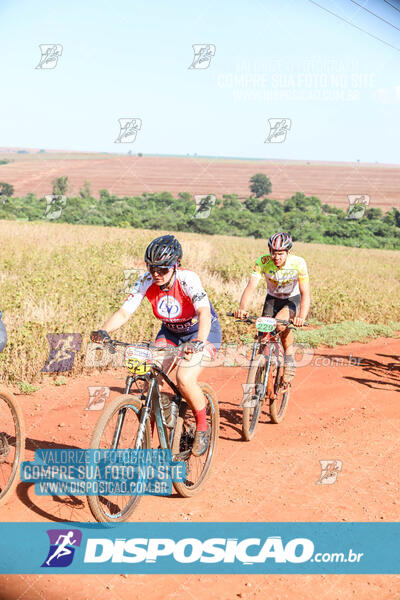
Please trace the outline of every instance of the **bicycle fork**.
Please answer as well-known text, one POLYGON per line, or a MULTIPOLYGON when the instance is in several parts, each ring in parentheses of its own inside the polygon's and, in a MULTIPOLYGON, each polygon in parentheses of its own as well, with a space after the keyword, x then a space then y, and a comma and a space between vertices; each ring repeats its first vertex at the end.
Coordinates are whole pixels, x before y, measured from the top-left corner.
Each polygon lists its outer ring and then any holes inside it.
MULTIPOLYGON (((273 344, 267 343, 264 348, 268 348, 268 353, 266 357, 267 359, 267 364, 264 370, 264 378, 260 392, 256 394, 259 400, 264 399, 268 391, 268 395, 271 392, 269 384, 271 368, 272 368, 272 361, 274 360, 273 351, 273 344)), ((251 361, 253 361, 257 353, 261 346, 260 342, 254 345, 251 361)), ((263 354, 265 356, 264 351, 263 354)), ((273 395, 273 389, 272 392, 273 395)))

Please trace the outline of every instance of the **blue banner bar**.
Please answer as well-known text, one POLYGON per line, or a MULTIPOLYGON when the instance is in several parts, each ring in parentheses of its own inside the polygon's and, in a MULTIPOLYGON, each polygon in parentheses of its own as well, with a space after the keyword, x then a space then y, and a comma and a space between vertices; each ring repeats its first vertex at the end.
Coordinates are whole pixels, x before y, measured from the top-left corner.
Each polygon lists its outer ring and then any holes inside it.
POLYGON ((0 523, 0 574, 88 574, 93 573, 186 574, 264 574, 268 573, 291 574, 400 574, 399 523, 141 523, 105 524, 73 523, 0 523))

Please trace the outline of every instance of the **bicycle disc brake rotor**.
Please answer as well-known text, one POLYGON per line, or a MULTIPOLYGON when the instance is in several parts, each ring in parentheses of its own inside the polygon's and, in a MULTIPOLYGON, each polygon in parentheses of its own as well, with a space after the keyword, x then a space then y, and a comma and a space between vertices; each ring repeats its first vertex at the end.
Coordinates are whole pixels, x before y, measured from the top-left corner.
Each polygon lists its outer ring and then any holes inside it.
POLYGON ((10 448, 8 443, 7 438, 5 433, 1 432, 0 435, 0 463, 1 463, 5 462, 8 455, 10 451, 10 448))

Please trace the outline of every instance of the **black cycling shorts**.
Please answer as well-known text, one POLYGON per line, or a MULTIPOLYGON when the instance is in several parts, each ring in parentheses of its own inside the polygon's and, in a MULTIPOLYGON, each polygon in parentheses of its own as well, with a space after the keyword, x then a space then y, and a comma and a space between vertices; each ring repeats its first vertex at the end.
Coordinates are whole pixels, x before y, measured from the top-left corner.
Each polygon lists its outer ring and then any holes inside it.
POLYGON ((298 314, 300 306, 301 295, 299 294, 289 298, 281 299, 267 294, 265 301, 263 309, 262 316, 271 317, 275 317, 277 314, 283 307, 288 306, 290 313, 290 317, 292 318, 298 314))

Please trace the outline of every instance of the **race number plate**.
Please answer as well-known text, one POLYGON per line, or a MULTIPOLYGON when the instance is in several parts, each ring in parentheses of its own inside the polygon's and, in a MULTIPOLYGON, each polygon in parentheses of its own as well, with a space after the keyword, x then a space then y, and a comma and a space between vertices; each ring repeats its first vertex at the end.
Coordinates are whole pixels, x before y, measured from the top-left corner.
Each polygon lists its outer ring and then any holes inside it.
POLYGON ((256 321, 255 326, 256 324, 256 329, 261 332, 269 332, 273 331, 276 327, 277 322, 274 318, 268 317, 259 317, 256 321))
POLYGON ((125 356, 125 363, 130 372, 137 375, 143 375, 150 371, 151 367, 151 361, 152 355, 150 349, 133 346, 126 347, 125 356))

